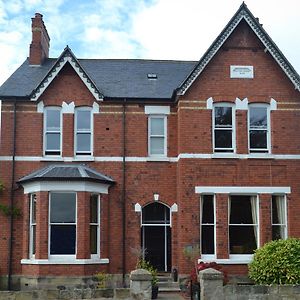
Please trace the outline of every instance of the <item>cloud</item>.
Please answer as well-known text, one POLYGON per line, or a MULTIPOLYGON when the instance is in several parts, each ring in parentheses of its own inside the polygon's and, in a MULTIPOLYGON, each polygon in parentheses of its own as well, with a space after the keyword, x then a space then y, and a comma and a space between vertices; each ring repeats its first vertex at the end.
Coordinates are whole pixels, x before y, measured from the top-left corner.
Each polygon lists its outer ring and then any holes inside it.
MULTIPOLYGON (((136 58, 198 60, 225 26, 241 4, 240 0, 212 1, 196 0, 95 0, 84 1, 78 0, 0 0, 0 50, 1 54, 0 67, 0 84, 21 64, 28 55, 31 38, 31 19, 36 11, 42 13, 51 39, 50 44, 50 57, 58 57, 68 43, 78 58, 136 58)), ((284 8, 281 0, 248 0, 247 5, 255 16, 259 16, 266 30, 298 71, 300 71, 300 59, 298 54, 300 47, 300 39, 297 38, 300 30, 300 0, 284 0, 284 8)))

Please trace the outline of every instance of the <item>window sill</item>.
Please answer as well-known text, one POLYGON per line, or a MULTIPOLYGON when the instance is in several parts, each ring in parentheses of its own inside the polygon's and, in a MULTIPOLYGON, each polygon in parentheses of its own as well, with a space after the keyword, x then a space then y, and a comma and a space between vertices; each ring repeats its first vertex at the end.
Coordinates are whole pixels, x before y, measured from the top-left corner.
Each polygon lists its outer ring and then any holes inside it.
POLYGON ((95 264, 106 264, 110 263, 108 258, 99 259, 101 258, 83 259, 73 259, 67 258, 65 259, 23 259, 21 260, 21 264, 38 265, 76 265, 95 264))
POLYGON ((156 156, 158 157, 153 156, 149 156, 145 159, 148 161, 159 162, 170 162, 170 158, 165 156, 156 156))
POLYGON ((222 152, 216 152, 218 153, 213 153, 212 156, 212 158, 238 158, 238 154, 234 153, 226 152, 220 153, 222 152))
POLYGON ((248 264, 252 261, 253 257, 253 255, 249 254, 235 254, 229 256, 229 259, 218 259, 213 255, 202 256, 199 260, 198 258, 198 264, 200 261, 207 262, 215 262, 219 264, 248 264))
POLYGON ((94 156, 79 156, 71 157, 53 156, 43 156, 41 159, 41 161, 54 161, 69 162, 73 162, 90 161, 95 161, 95 160, 94 156))
POLYGON ((89 155, 91 156, 85 155, 87 156, 81 155, 83 156, 75 156, 73 160, 74 161, 95 161, 95 160, 94 156, 89 155))

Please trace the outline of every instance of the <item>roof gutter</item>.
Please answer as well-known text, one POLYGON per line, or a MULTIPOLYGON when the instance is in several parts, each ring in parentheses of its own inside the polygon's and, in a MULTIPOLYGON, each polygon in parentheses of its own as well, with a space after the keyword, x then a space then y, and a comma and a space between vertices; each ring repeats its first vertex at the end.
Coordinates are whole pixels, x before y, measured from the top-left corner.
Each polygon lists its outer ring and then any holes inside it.
POLYGON ((12 145, 13 145, 12 150, 12 166, 10 196, 10 206, 9 204, 10 210, 9 220, 10 230, 9 244, 8 255, 8 281, 7 285, 9 290, 13 289, 12 288, 12 276, 13 246, 13 225, 14 217, 12 211, 13 213, 14 201, 14 196, 15 188, 14 190, 15 178, 15 167, 16 145, 16 109, 17 103, 16 105, 16 100, 14 100, 13 122, 13 126, 12 145))

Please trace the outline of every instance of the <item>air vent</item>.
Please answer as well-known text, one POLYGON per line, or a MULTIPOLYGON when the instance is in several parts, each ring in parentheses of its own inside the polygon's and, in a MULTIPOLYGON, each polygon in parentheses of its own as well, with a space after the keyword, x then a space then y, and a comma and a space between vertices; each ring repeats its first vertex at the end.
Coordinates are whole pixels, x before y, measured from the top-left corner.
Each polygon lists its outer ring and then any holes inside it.
POLYGON ((147 76, 148 79, 155 80, 157 79, 157 74, 153 73, 148 73, 147 76))

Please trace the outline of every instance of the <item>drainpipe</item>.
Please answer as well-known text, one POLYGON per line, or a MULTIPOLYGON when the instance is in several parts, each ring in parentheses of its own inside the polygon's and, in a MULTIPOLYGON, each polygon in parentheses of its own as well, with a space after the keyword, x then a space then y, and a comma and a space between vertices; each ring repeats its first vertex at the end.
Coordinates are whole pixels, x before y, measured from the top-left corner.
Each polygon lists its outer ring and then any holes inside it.
POLYGON ((122 166, 122 194, 121 198, 122 206, 122 277, 123 287, 126 287, 126 282, 125 278, 126 274, 126 199, 125 201, 126 195, 126 159, 125 161, 126 155, 126 98, 124 98, 123 105, 122 123, 123 135, 122 133, 123 139, 122 143, 123 145, 122 166))
POLYGON ((8 264, 8 290, 12 290, 12 271, 13 241, 13 222, 14 218, 12 213, 14 205, 14 195, 15 189, 14 191, 15 175, 15 166, 16 144, 16 100, 14 100, 13 122, 13 133, 12 140, 13 144, 12 153, 12 168, 11 179, 10 200, 10 205, 9 205, 11 213, 10 213, 9 217, 10 233, 9 244, 8 257, 9 255, 8 264))

